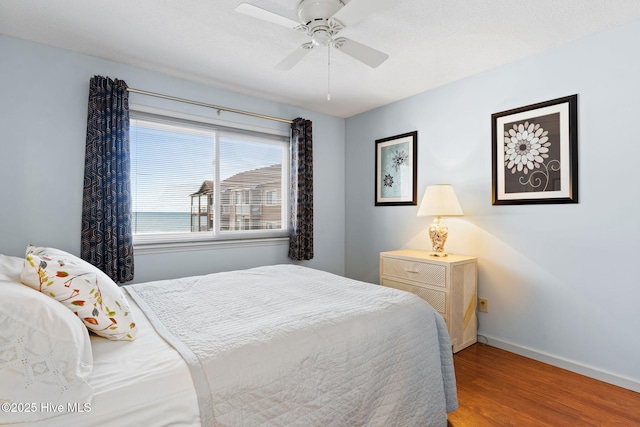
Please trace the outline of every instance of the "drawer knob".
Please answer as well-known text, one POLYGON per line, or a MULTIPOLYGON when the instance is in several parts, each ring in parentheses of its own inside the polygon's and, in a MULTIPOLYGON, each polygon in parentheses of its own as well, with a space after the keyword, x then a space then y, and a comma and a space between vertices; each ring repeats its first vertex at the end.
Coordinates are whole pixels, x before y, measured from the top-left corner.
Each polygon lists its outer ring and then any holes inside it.
POLYGON ((416 270, 412 270, 406 269, 408 270, 404 270, 408 273, 412 273, 416 274, 420 272, 416 270))

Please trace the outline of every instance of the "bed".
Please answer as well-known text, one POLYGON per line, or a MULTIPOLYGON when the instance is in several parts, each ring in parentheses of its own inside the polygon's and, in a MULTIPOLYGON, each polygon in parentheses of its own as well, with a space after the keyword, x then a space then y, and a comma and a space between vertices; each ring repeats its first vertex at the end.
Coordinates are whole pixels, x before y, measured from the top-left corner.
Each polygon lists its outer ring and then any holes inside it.
POLYGON ((295 265, 279 265, 131 285, 113 289, 98 272, 90 279, 73 268, 92 269, 72 255, 46 248, 39 248, 26 259, 0 256, 0 424, 47 426, 111 426, 134 425, 157 426, 447 426, 447 412, 458 408, 450 344, 444 321, 429 305, 415 295, 346 278, 326 272, 295 265), (59 375, 37 380, 38 371, 29 373, 15 354, 29 350, 34 363, 49 357, 48 366, 59 375), (109 306, 108 287, 113 293, 107 329, 87 298, 98 290, 101 305, 109 306), (57 324, 51 348, 25 349, 29 343, 48 342, 44 335, 53 336, 50 324, 57 324), (74 301, 61 295, 62 291, 77 288, 80 280, 95 288, 83 296, 83 289, 74 289, 74 301), (33 270, 38 272, 39 287, 31 283, 33 270), (61 288, 50 293, 58 278, 61 288), (96 318, 84 314, 85 305, 96 318), (52 265, 56 271, 41 271, 52 265))

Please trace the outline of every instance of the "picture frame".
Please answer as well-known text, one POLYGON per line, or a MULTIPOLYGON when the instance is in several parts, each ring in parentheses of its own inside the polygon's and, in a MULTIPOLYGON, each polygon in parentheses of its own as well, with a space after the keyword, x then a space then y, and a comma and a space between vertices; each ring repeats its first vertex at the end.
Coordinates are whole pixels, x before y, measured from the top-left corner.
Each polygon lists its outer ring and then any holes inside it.
POLYGON ((577 94, 492 114, 492 205, 549 204, 578 203, 578 139, 577 116, 577 94))
POLYGON ((417 131, 375 140, 375 206, 417 205, 417 131))

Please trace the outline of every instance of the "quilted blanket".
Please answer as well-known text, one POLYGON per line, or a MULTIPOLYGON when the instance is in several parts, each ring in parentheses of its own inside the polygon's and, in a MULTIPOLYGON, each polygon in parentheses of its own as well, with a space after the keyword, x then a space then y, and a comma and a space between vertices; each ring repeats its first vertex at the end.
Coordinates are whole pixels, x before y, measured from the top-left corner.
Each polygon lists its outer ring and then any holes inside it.
POLYGON ((199 399, 202 425, 219 426, 447 426, 446 413, 457 408, 455 380, 449 339, 443 319, 424 301, 412 294, 349 279, 333 274, 295 265, 278 265, 245 270, 132 285, 125 287, 154 324, 159 333, 175 346, 189 364, 199 399))

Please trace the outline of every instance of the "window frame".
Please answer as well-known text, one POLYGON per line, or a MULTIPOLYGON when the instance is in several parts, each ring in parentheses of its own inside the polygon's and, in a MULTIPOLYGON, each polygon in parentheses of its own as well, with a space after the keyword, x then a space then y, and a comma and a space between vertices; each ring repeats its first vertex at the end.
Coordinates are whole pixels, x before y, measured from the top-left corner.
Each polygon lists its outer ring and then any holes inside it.
MULTIPOLYGON (((159 121, 154 124, 161 127, 172 122, 178 125, 193 124, 195 129, 215 133, 214 158, 219 159, 219 135, 225 132, 248 134, 267 139, 281 140, 284 149, 281 169, 282 189, 281 229, 247 230, 238 231, 232 230, 220 230, 219 214, 215 216, 214 230, 209 232, 156 233, 150 234, 133 234, 134 249, 137 254, 188 251, 219 247, 238 247, 288 244, 289 196, 285 189, 289 188, 290 174, 289 175, 291 153, 289 128, 279 130, 221 120, 189 113, 180 112, 133 104, 129 104, 130 120, 151 120, 156 117, 159 121)), ((214 195, 213 205, 217 207, 216 212, 222 212, 223 207, 220 195, 219 167, 213 167, 214 195)), ((235 194, 234 198, 231 204, 235 204, 235 194)))

